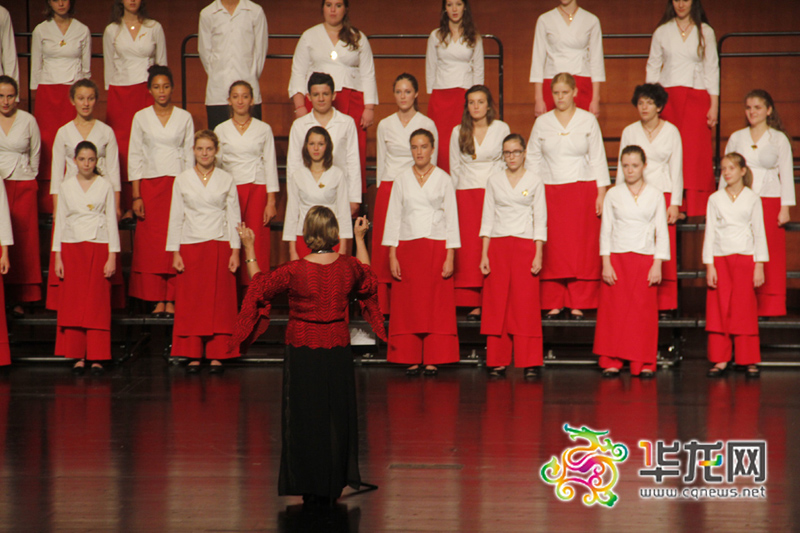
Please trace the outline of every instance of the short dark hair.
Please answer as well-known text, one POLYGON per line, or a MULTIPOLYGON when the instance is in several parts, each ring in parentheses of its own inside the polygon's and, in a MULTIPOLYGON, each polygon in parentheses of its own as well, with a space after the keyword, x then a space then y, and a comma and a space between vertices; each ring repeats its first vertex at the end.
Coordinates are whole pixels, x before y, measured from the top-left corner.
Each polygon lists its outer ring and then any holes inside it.
POLYGON ((302 157, 304 165, 308 168, 310 168, 312 162, 310 154, 307 147, 310 137, 313 134, 321 135, 325 139, 326 147, 323 157, 323 167, 327 170, 333 166, 333 143, 329 133, 326 129, 320 126, 314 126, 307 131, 303 144, 302 151, 302 157))
POLYGON ((13 78, 9 76, 5 75, 0 75, 0 84, 6 84, 10 85, 14 88, 15 94, 16 95, 20 94, 19 93, 19 89, 17 81, 13 78))
POLYGON ((435 139, 433 133, 426 129, 422 128, 416 130, 411 134, 409 138, 409 142, 411 142, 415 136, 423 136, 427 137, 431 144, 432 148, 435 148, 435 139))
POLYGON ((319 72, 315 72, 311 74, 307 83, 307 90, 310 95, 312 85, 328 85, 331 89, 332 93, 336 93, 335 84, 333 78, 328 74, 319 72))
POLYGON ((147 85, 148 89, 152 86, 153 80, 158 76, 164 76, 168 78, 170 82, 170 84, 174 86, 174 82, 173 75, 170 69, 166 66, 154 64, 148 68, 148 74, 147 85))
POLYGON ((627 145, 621 152, 619 161, 621 165, 622 158, 626 155, 635 154, 639 154, 641 159, 642 163, 646 164, 647 160, 644 150, 640 146, 636 145, 627 145))
POLYGON ((506 142, 515 141, 519 142, 523 149, 526 149, 526 142, 523 136, 517 133, 511 133, 503 139, 503 146, 506 142))
POLYGON ((663 109, 668 100, 669 96, 664 87, 657 83, 646 83, 638 86, 635 89, 631 102, 634 107, 638 106, 638 103, 641 98, 647 98, 653 101, 657 108, 663 109))
MULTIPOLYGON (((94 154, 97 159, 98 154, 98 150, 94 143, 86 140, 83 140, 76 145, 75 150, 75 157, 77 157, 80 151, 85 150, 91 150, 94 154)), ((100 171, 99 171, 95 165, 94 174, 101 175, 100 171)))

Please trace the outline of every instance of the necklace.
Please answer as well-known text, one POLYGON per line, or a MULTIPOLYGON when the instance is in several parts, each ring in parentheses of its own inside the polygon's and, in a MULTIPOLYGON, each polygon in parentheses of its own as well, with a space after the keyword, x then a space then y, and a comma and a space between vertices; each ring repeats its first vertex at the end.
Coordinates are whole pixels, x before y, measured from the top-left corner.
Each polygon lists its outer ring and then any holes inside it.
POLYGON ((214 170, 214 169, 213 165, 212 167, 207 173, 203 173, 196 164, 195 168, 196 172, 200 175, 201 179, 204 183, 207 182, 214 170))
MULTIPOLYGON (((630 191, 633 195, 634 200, 637 204, 638 206, 638 199, 645 185, 644 181, 643 180, 641 184, 639 187, 637 192, 633 193, 633 191, 630 191)), ((630 186, 629 185, 629 190, 630 190, 630 186)))
POLYGON ((572 22, 574 17, 577 12, 578 7, 576 5, 576 7, 572 14, 571 14, 564 9, 563 6, 559 5, 559 9, 567 16, 570 22, 572 22))
POLYGON ((412 169, 416 177, 420 184, 421 185, 422 185, 425 179, 432 171, 435 168, 432 164, 429 169, 423 174, 420 174, 417 170, 415 166, 412 169))
POLYGON ((661 119, 659 118, 655 126, 651 129, 647 129, 644 125, 644 123, 642 123, 642 127, 643 129, 646 133, 649 139, 650 138, 651 138, 654 133, 659 127, 661 123, 661 119))
POLYGON ((245 130, 252 119, 252 117, 249 117, 244 123, 240 123, 233 118, 231 119, 241 131, 245 130))
POLYGON ((317 254, 323 254, 334 253, 336 252, 332 249, 322 249, 315 251, 314 251, 310 253, 317 254))
POLYGON ((681 28, 680 24, 676 19, 676 24, 680 32, 682 37, 686 38, 686 32, 690 29, 692 25, 692 21, 691 21, 687 24, 686 28, 681 28))
POLYGON ((728 195, 731 197, 732 201, 735 201, 740 194, 741 194, 741 190, 737 193, 736 194, 732 193, 728 187, 725 188, 727 189, 725 189, 728 195))

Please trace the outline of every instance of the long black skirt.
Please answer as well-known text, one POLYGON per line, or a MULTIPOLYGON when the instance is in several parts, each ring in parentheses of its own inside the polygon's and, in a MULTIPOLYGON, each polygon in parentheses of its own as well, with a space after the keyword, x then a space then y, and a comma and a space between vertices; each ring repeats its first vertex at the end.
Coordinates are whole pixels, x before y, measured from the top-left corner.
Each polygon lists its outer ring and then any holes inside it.
POLYGON ((284 363, 282 408, 282 448, 279 479, 279 495, 313 495, 337 499, 346 485, 358 490, 361 481, 358 466, 358 442, 357 411, 353 359, 350 346, 327 349, 289 346, 284 363))

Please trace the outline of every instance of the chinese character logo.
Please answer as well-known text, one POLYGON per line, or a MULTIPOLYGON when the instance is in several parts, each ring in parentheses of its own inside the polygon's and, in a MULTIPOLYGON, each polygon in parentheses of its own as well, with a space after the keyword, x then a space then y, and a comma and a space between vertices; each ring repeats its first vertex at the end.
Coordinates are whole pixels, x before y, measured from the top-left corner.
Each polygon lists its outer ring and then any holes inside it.
POLYGON ((619 497, 612 491, 619 479, 617 464, 625 461, 628 457, 628 449, 624 444, 612 442, 610 438, 605 437, 610 431, 598 432, 584 426, 580 429, 572 428, 565 424, 564 429, 572 440, 584 439, 588 444, 565 449, 561 455, 561 461, 554 457, 542 467, 540 472, 543 480, 549 484, 555 485, 555 491, 558 498, 563 501, 570 501, 576 494, 576 487, 583 487, 588 491, 581 499, 586 506, 599 504, 612 508, 619 497))

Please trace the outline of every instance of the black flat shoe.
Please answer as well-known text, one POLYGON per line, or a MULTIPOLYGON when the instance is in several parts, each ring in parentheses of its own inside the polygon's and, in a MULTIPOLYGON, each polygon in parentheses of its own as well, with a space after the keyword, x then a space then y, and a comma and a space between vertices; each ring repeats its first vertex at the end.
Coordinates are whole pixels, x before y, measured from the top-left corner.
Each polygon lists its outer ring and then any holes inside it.
POLYGON ((760 369, 756 366, 748 366, 745 374, 746 378, 755 379, 761 378, 760 377, 760 369))
POLYGON ((769 317, 765 316, 759 316, 758 319, 759 322, 765 322, 769 321, 769 317))
POLYGON ((659 313, 659 319, 662 320, 669 320, 673 318, 674 318, 674 312, 672 311, 662 311, 660 312, 659 313))
POLYGON ((160 318, 163 318, 174 319, 174 313, 165 312, 160 314, 161 315, 160 318))
POLYGON ((81 376, 85 374, 86 369, 85 364, 83 365, 77 365, 77 364, 71 368, 72 375, 73 374, 77 376, 81 376))
POLYGON ((406 371, 406 376, 413 377, 419 376, 421 372, 421 368, 418 366, 415 368, 407 368, 406 371))
POLYGON ((480 314, 467 314, 466 316, 466 320, 470 322, 478 322, 482 319, 480 314))
POLYGON ((602 377, 605 378, 615 378, 619 377, 620 373, 620 371, 619 370, 609 369, 604 369, 602 372, 602 377))
POLYGON ((728 369, 728 366, 723 368, 719 368, 713 365, 707 372, 707 377, 712 378, 722 378, 728 369))
POLYGON ((99 376, 104 374, 105 370, 103 366, 97 366, 91 365, 90 370, 91 375, 95 376, 99 376))
POLYGON ((632 377, 637 377, 641 379, 651 379, 655 377, 655 372, 650 370, 643 370, 637 375, 632 377))
POLYGON ((439 369, 435 368, 430 369, 426 368, 423 372, 424 376, 432 377, 437 375, 438 374, 438 370, 439 369))
POLYGON ((561 309, 556 313, 549 313, 545 314, 544 319, 547 320, 555 320, 560 319, 564 311, 565 310, 561 309))
POLYGON ((570 313, 570 319, 573 320, 580 321, 585 319, 585 315, 581 314, 578 314, 570 313))
POLYGON ((186 368, 186 374, 199 374, 201 370, 201 365, 197 364, 199 365, 187 365, 186 368))
POLYGON ((534 379, 540 377, 541 373, 541 367, 536 366, 532 367, 528 367, 524 369, 524 379, 534 379))
POLYGON ((500 378, 505 377, 507 367, 496 367, 492 369, 488 372, 488 376, 491 378, 500 378))
POLYGON ((225 370, 224 366, 220 364, 221 365, 210 365, 209 368, 209 374, 222 375, 225 371, 225 370))

